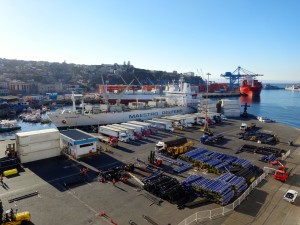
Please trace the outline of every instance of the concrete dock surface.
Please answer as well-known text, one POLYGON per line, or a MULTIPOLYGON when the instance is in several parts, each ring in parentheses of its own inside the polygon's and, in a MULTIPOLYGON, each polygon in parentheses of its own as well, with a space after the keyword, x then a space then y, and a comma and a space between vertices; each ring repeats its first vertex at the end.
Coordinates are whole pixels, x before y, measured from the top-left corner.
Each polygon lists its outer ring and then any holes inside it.
MULTIPOLYGON (((72 225, 91 224, 129 224, 130 220, 140 225, 152 224, 144 219, 143 215, 148 217, 157 224, 162 225, 170 224, 175 225, 179 223, 185 218, 197 212, 222 207, 214 203, 210 203, 196 208, 179 210, 177 206, 164 201, 159 205, 154 204, 142 194, 147 191, 137 189, 138 183, 133 177, 128 184, 119 182, 114 185, 110 183, 100 183, 93 172, 86 175, 79 175, 81 166, 62 156, 25 164, 17 177, 4 178, 5 186, 0 187, 0 197, 5 209, 16 208, 20 211, 30 211, 32 219, 32 224, 39 225, 68 224, 72 225), (64 183, 76 176, 84 176, 85 182, 70 188, 65 188, 64 183), (9 204, 8 200, 31 193, 37 191, 38 195, 14 202, 9 204), (108 216, 101 216, 104 212, 108 216)), ((286 160, 288 169, 293 168, 292 173, 288 180, 283 183, 274 179, 271 174, 253 190, 245 201, 233 211, 221 216, 193 224, 222 224, 231 225, 250 224, 281 225, 300 224, 300 197, 292 204, 282 199, 285 193, 289 188, 300 192, 300 133, 298 129, 275 123, 263 123, 250 119, 230 119, 210 128, 216 133, 224 134, 224 139, 220 144, 212 145, 204 145, 199 142, 202 135, 198 127, 188 129, 184 131, 177 131, 173 133, 162 132, 132 144, 123 143, 117 148, 110 148, 110 152, 103 152, 96 158, 88 158, 83 160, 100 170, 124 163, 135 163, 137 157, 147 161, 150 152, 158 141, 172 136, 185 137, 189 140, 195 141, 195 146, 236 156, 247 159, 257 166, 263 167, 269 165, 258 160, 262 155, 246 153, 234 154, 244 143, 262 146, 269 146, 264 144, 260 144, 239 139, 239 127, 242 122, 250 123, 255 122, 262 132, 267 132, 278 135, 280 142, 272 147, 291 150, 291 154, 286 160), (294 146, 287 145, 290 140, 294 140, 294 146)), ((183 174, 173 175, 180 181, 192 174, 205 172, 191 170, 183 174)), ((14 140, 0 141, 0 149, 3 156, 7 144, 16 142, 14 140)), ((134 175, 139 176, 138 170, 134 175)))

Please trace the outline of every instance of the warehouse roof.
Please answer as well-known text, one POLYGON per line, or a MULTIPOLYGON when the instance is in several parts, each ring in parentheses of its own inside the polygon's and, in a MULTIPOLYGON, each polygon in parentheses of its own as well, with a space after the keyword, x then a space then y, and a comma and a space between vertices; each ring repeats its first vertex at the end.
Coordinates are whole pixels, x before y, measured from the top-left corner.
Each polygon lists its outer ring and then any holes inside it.
POLYGON ((92 138, 94 138, 94 136, 90 135, 89 134, 79 130, 75 129, 72 129, 68 130, 60 131, 60 133, 72 139, 77 141, 80 140, 92 138))

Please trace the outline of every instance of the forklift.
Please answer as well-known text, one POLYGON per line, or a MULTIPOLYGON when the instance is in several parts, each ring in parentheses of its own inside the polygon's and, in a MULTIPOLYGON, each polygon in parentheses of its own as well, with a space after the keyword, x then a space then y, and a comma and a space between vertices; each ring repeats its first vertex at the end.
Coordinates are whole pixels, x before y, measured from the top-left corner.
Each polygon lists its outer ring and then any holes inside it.
POLYGON ((163 159, 158 159, 156 155, 155 151, 150 151, 150 156, 148 157, 148 161, 152 164, 156 166, 161 166, 163 161, 161 160, 163 159))
POLYGON ((31 218, 30 214, 28 211, 22 212, 17 212, 17 210, 13 211, 15 210, 11 209, 4 211, 2 202, 0 199, 0 216, 1 214, 0 221, 0 225, 22 225, 27 223, 30 222, 31 218))

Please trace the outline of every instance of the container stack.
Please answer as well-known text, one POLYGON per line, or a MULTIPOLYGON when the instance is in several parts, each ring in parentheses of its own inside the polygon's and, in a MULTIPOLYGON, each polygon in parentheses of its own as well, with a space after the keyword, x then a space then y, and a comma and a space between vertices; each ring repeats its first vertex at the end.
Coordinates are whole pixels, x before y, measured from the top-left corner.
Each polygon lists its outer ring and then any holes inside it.
POLYGON ((222 107, 224 116, 229 117, 240 117, 241 109, 240 103, 239 100, 231 100, 226 99, 222 100, 222 107))

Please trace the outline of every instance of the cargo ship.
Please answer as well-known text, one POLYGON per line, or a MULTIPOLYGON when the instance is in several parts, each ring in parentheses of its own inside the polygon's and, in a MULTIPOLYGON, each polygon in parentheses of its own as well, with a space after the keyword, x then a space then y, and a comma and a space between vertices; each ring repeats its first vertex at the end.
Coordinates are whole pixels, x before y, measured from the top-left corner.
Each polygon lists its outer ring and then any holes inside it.
POLYGON ((256 79, 253 78, 253 76, 245 76, 242 81, 241 85, 240 86, 240 91, 241 95, 254 96, 260 96, 261 91, 263 87, 261 82, 260 82, 256 79))
POLYGON ((155 98, 147 103, 141 102, 137 98, 135 102, 131 102, 126 106, 122 104, 117 104, 113 105, 109 104, 107 99, 105 100, 105 104, 95 105, 86 105, 83 101, 82 95, 72 95, 73 106, 73 110, 60 110, 47 113, 49 118, 58 129, 62 129, 71 127, 92 126, 115 123, 120 123, 135 120, 144 120, 166 116, 193 113, 197 111, 198 101, 203 96, 195 96, 191 89, 191 85, 180 80, 178 85, 167 85, 163 96, 155 98), (75 106, 76 97, 81 98, 82 102, 81 107, 79 108, 75 106))

